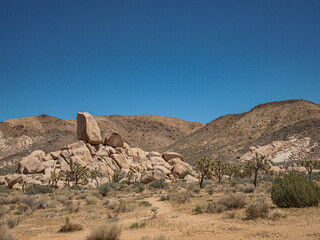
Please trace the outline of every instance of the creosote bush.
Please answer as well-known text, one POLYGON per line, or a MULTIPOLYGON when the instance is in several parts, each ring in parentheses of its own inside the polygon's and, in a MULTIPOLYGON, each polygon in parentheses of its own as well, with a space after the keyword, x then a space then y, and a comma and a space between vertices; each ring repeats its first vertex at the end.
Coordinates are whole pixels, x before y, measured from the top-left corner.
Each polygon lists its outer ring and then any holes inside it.
POLYGON ((106 196, 109 192, 114 191, 118 190, 117 189, 117 185, 113 182, 108 182, 110 183, 105 183, 100 186, 99 188, 99 192, 102 196, 106 196))
POLYGON ((60 227, 59 232, 70 232, 79 231, 83 230, 83 228, 80 224, 72 223, 71 223, 69 218, 67 217, 65 221, 65 224, 61 226, 61 229, 60 227))
POLYGON ((150 183, 149 186, 150 189, 161 189, 166 188, 168 184, 163 180, 165 179, 159 179, 161 180, 156 180, 150 183))
POLYGON ((139 182, 135 182, 132 187, 133 191, 137 193, 140 193, 144 191, 145 189, 145 187, 143 183, 139 182))
POLYGON ((117 223, 106 223, 102 225, 92 230, 92 231, 88 237, 87 236, 87 240, 119 240, 121 235, 122 229, 117 223))
POLYGON ((291 173, 281 178, 277 178, 272 187, 271 194, 271 198, 274 204, 281 208, 297 207, 299 208, 313 206, 318 206, 320 198, 320 187, 310 180, 302 176, 295 174, 291 173))
POLYGON ((44 194, 49 193, 53 193, 53 191, 52 187, 40 185, 33 184, 35 185, 32 185, 27 188, 26 189, 27 194, 29 195, 44 194))

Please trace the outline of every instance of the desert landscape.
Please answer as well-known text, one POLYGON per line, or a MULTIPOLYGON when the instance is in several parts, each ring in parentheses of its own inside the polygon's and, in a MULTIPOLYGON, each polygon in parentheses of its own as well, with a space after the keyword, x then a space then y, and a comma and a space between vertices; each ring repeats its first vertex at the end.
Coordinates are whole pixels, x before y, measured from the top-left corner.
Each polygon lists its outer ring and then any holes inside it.
POLYGON ((267 104, 256 107, 247 113, 219 118, 205 125, 169 118, 148 116, 126 117, 117 116, 112 128, 106 120, 114 117, 94 117, 87 113, 78 113, 76 120, 65 121, 44 116, 10 120, 0 124, 2 133, 1 186, 1 239, 86 239, 90 240, 109 239, 299 239, 320 239, 320 209, 318 205, 320 197, 320 171, 317 126, 309 122, 319 122, 320 106, 303 100, 294 100, 267 104), (234 118, 233 122, 223 120, 229 127, 219 127, 224 118, 234 118), (127 142, 126 134, 135 136, 127 142), (303 123, 303 132, 296 128, 303 123), (54 142, 53 136, 64 141, 54 142), (253 136, 243 141, 243 135, 253 136), (208 129, 219 132, 208 134, 208 129), (166 129, 170 129, 173 134, 169 136, 166 129), (11 140, 16 145, 8 145, 11 140))

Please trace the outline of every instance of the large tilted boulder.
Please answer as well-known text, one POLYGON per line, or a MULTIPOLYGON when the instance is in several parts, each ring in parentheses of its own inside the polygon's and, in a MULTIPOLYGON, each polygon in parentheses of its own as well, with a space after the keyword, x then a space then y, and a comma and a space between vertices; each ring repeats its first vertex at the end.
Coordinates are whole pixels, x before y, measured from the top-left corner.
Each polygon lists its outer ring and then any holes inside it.
POLYGON ((126 156, 124 156, 120 154, 111 154, 111 157, 117 164, 121 169, 129 169, 130 167, 130 165, 125 157, 126 156))
POLYGON ((166 152, 162 154, 162 158, 167 161, 172 160, 170 159, 178 158, 182 160, 183 160, 183 158, 179 153, 171 152, 166 152))
POLYGON ((19 162, 18 167, 17 173, 24 174, 44 173, 44 167, 40 160, 36 157, 30 156, 26 157, 25 157, 19 162))
POLYGON ((151 170, 153 171, 148 171, 142 176, 141 181, 142 183, 147 184, 152 182, 156 180, 165 179, 165 174, 162 174, 164 173, 158 170, 151 170))
POLYGON ((79 112, 77 116, 77 136, 78 140, 85 140, 91 144, 100 144, 102 143, 102 139, 100 130, 95 120, 92 115, 86 112, 79 112))
POLYGON ((122 147, 124 144, 124 142, 122 138, 118 132, 113 132, 109 133, 106 133, 104 139, 103 143, 107 145, 115 148, 120 147, 122 147))

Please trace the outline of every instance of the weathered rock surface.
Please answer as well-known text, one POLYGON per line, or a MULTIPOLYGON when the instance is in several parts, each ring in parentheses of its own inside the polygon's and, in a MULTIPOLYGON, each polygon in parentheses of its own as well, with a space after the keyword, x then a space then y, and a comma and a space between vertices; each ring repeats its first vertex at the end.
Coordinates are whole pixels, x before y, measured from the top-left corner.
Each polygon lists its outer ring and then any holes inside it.
POLYGON ((179 153, 171 152, 166 152, 162 154, 162 157, 167 161, 168 161, 174 158, 178 158, 182 160, 183 160, 183 158, 179 153))
POLYGON ((121 147, 124 145, 124 142, 122 138, 119 133, 116 132, 112 132, 112 133, 107 134, 104 139, 104 144, 114 147, 114 148, 121 147))
POLYGON ((95 120, 92 115, 86 112, 79 112, 77 116, 77 138, 80 140, 85 140, 92 144, 100 144, 102 143, 102 139, 100 130, 95 120))
POLYGON ((19 163, 17 172, 23 174, 44 173, 44 167, 43 165, 37 157, 34 157, 30 155, 31 156, 25 157, 19 162, 19 163))

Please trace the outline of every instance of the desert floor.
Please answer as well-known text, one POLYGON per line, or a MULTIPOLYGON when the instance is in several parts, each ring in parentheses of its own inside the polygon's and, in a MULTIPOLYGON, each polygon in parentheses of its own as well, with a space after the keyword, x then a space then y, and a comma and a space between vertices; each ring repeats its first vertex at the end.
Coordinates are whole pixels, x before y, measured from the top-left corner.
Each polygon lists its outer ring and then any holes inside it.
POLYGON ((216 184, 212 185, 213 192, 212 196, 204 188, 199 192, 192 192, 192 187, 188 188, 186 183, 174 183, 163 189, 155 189, 151 190, 147 188, 141 193, 137 193, 128 188, 123 191, 110 192, 105 198, 98 194, 98 190, 58 190, 53 194, 31 196, 15 191, 1 195, 8 200, 1 206, 4 213, 2 218, 4 222, 11 218, 19 219, 19 224, 7 231, 20 240, 42 240, 65 239, 84 240, 94 228, 101 224, 120 224, 122 228, 121 239, 226 239, 320 239, 320 207, 313 207, 300 209, 294 208, 278 210, 272 203, 270 197, 270 183, 263 183, 252 193, 243 193, 244 185, 231 185, 225 182, 222 186, 216 184), (223 197, 235 193, 242 194, 246 200, 246 206, 253 202, 265 201, 271 206, 270 213, 277 211, 280 216, 276 219, 268 217, 251 220, 246 219, 245 207, 233 210, 226 210, 221 213, 208 213, 196 214, 193 210, 197 205, 201 206, 216 202, 223 197), (60 228, 64 223, 67 216, 72 223, 77 223, 83 225, 83 230, 69 233, 58 233, 60 228), (180 195, 187 192, 192 193, 184 203, 172 200, 161 201, 160 198, 168 194, 180 195), (119 200, 124 200, 127 204, 122 212, 116 212, 113 208, 119 200), (43 202, 50 201, 41 207, 46 209, 32 209, 33 201, 38 201, 42 198, 46 198, 43 202), (134 223, 138 224, 142 223, 146 225, 138 229, 131 227, 134 223), (27 208, 23 202, 29 202, 31 207, 27 208), (143 201, 150 204, 138 204, 143 201), (31 197, 35 199, 26 200, 31 197))

